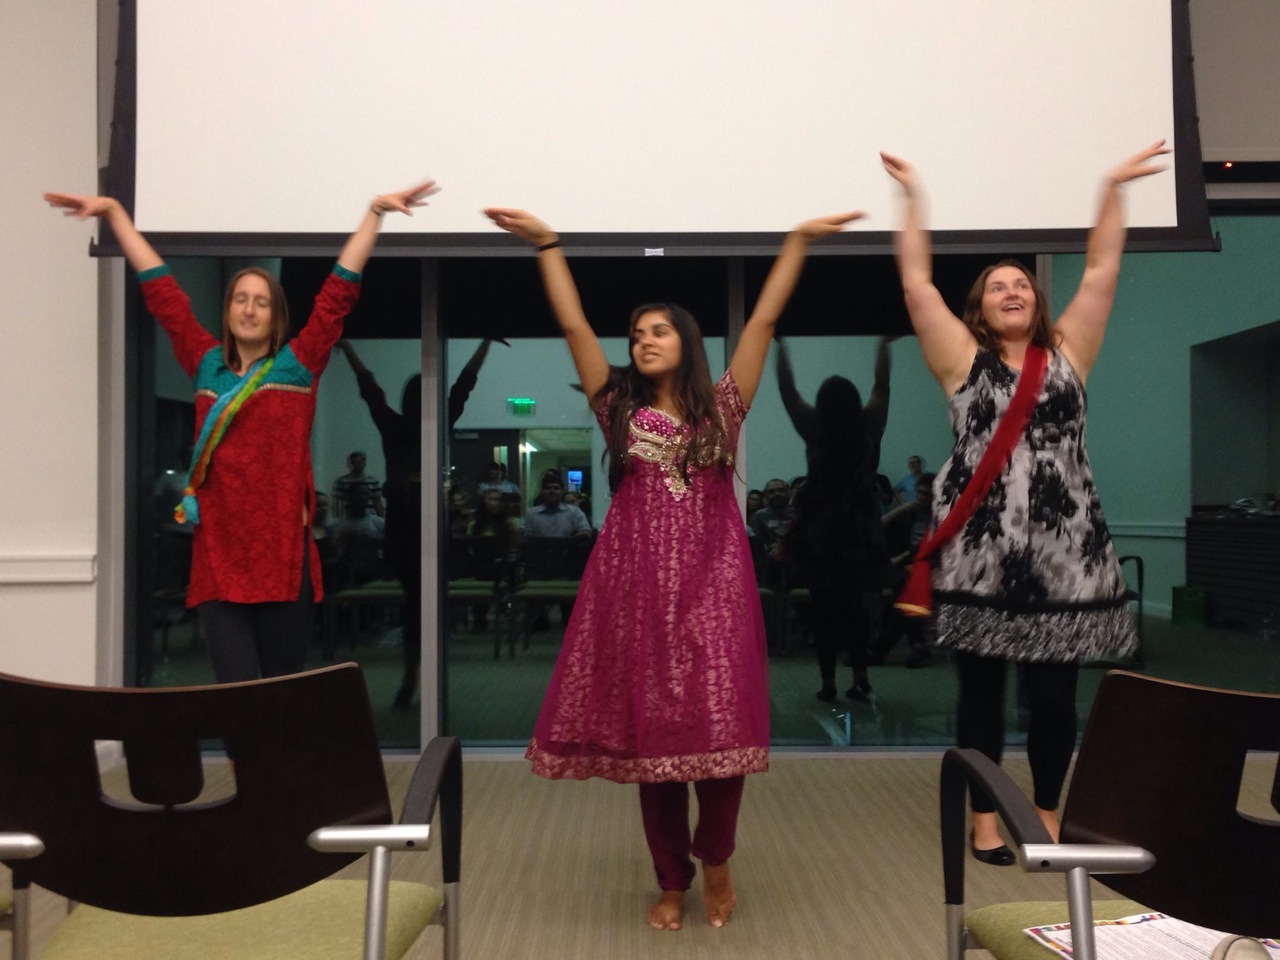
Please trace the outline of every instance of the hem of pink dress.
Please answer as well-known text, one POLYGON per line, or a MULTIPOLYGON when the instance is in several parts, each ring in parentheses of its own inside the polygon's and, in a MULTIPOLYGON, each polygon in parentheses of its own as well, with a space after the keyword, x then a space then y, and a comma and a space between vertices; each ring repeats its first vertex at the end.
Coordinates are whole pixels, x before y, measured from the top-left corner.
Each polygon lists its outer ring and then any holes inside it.
POLYGON ((585 779, 598 777, 619 783, 691 782, 701 780, 720 779, 768 771, 769 748, 760 746, 733 748, 714 752, 662 757, 618 757, 598 755, 558 755, 543 749, 535 738, 530 743, 525 756, 531 761, 533 774, 549 779, 585 779))

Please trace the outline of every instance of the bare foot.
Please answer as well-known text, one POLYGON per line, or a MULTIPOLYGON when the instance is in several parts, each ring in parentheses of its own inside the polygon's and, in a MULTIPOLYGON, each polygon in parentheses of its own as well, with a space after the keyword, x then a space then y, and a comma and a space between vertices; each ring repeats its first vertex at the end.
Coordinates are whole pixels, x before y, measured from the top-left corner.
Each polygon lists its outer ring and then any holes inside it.
POLYGON ((711 927, 722 927, 729 921, 737 903, 728 863, 717 865, 703 864, 703 890, 706 911, 711 927))
POLYGON ((648 911, 646 917, 646 922, 655 929, 674 930, 679 930, 681 926, 684 892, 663 890, 659 899, 648 911))
POLYGON ((1055 843, 1059 842, 1060 836, 1060 824, 1058 816, 1055 810, 1046 810, 1036 806, 1035 811, 1055 843))

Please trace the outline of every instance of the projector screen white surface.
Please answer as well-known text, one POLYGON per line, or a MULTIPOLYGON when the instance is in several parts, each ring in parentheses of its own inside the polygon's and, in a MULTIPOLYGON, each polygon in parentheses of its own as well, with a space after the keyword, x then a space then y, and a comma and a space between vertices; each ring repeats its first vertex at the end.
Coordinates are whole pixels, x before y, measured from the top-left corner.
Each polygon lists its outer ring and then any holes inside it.
MULTIPOLYGON (((619 3, 608 0, 546 0, 537 4, 468 0, 377 0, 373 3, 138 0, 136 220, 145 231, 310 234, 347 233, 370 197, 433 176, 444 190, 414 218, 386 217, 387 232, 481 234, 494 232, 479 210, 486 205, 525 206, 566 233, 769 233, 819 214, 861 208, 871 215, 853 229, 885 232, 896 225, 895 192, 876 155, 883 148, 915 161, 929 192, 931 227, 959 231, 1086 229, 1094 216, 1101 173, 1123 157, 1174 133, 1170 0, 1074 0, 1068 3, 825 0, 619 3)), ((1165 173, 1129 188, 1129 222, 1138 228, 1177 224, 1174 176, 1165 173)))

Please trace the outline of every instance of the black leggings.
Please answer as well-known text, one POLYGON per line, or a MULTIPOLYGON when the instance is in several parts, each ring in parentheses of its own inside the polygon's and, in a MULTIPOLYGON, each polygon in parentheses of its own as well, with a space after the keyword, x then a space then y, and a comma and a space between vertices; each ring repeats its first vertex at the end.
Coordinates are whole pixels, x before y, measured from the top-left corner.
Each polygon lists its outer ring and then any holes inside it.
POLYGON ((215 600, 199 604, 198 611, 202 632, 210 651, 216 682, 228 683, 296 673, 303 670, 314 627, 314 594, 310 573, 310 537, 304 545, 304 558, 299 596, 296 600, 255 603, 239 603, 215 600))
POLYGON ((847 588, 815 587, 811 589, 811 620, 821 678, 825 684, 834 682, 839 652, 847 652, 856 675, 864 673, 868 664, 869 622, 870 613, 865 595, 853 585, 847 588))
MULTIPOLYGON (((1075 745, 1077 728, 1076 695, 1078 663, 1021 663, 1029 716, 1027 750, 1033 781, 1033 799, 1036 806, 1046 810, 1056 810, 1075 745)), ((1000 763, 1004 742, 1004 690, 1008 661, 957 651, 954 658, 959 674, 959 697, 957 709, 957 743, 960 747, 975 748, 994 761, 1000 763)), ((995 808, 990 796, 974 783, 970 791, 972 809, 979 813, 993 812, 995 808)))

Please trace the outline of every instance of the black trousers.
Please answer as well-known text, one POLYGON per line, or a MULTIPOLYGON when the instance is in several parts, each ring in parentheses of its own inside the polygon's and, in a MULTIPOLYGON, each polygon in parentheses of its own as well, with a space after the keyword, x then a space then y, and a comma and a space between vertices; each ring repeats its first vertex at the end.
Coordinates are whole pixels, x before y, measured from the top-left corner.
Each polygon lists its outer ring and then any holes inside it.
POLYGON ((846 589, 828 586, 811 588, 811 620, 821 677, 824 683, 834 683, 838 656, 842 652, 847 653, 856 675, 865 671, 869 661, 870 619, 869 598, 854 584, 846 589))
MULTIPOLYGON (((1077 662, 1064 663, 1020 663, 1029 714, 1027 749, 1033 780, 1033 799, 1036 806, 1049 811, 1057 808, 1075 745, 1077 729, 1076 692, 1079 667, 1077 662)), ((1009 661, 956 651, 954 658, 959 674, 959 697, 957 711, 957 745, 963 748, 975 748, 997 763, 1001 760, 1004 743, 1004 701, 1005 681, 1009 661)), ((974 812, 994 812, 994 805, 987 792, 971 783, 971 805, 974 812)))
POLYGON ((240 603, 214 600, 199 604, 198 613, 202 632, 210 651, 216 682, 227 683, 296 673, 303 670, 314 627, 314 594, 310 573, 310 542, 305 547, 299 596, 296 600, 255 603, 240 603))

